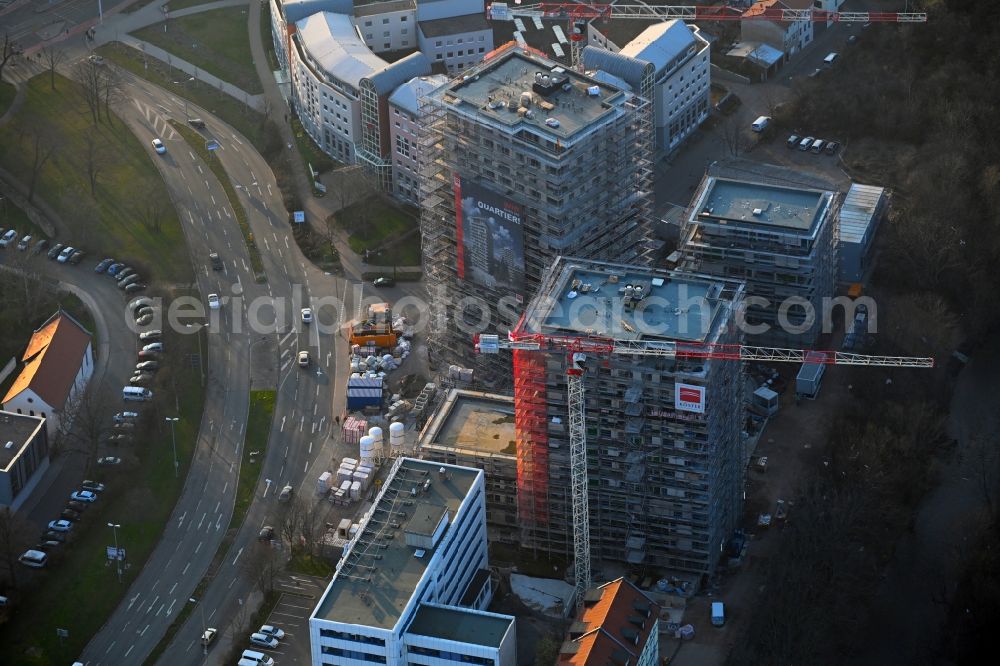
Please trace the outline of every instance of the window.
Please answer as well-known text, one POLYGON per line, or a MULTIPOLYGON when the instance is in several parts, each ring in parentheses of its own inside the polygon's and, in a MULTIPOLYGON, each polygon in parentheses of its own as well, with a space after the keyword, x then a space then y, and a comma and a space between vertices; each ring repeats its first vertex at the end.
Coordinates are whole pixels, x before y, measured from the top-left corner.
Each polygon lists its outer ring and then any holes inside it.
POLYGON ((408 33, 408 30, 406 28, 402 28, 404 29, 401 29, 401 34, 405 34, 404 35, 408 33))
POLYGON ((387 42, 388 43, 384 43, 383 48, 385 49, 389 49, 391 48, 391 44, 387 42))
POLYGON ((383 18, 382 20, 382 24, 385 25, 389 23, 389 19, 387 18, 383 18))
POLYGON ((408 18, 408 17, 404 15, 405 16, 400 17, 400 22, 407 22, 408 18))
POLYGON ((458 38, 456 43, 458 44, 462 44, 463 43, 463 39, 462 38, 458 38))
POLYGON ((367 33, 366 35, 366 39, 370 40, 374 38, 373 37, 372 33, 367 33))
POLYGON ((364 25, 366 26, 364 27, 371 27, 372 25, 372 21, 365 21, 364 25))
POLYGON ((442 54, 438 53, 437 55, 436 53, 436 60, 442 60, 443 58, 442 54))
POLYGON ((479 53, 483 53, 485 52, 485 48, 483 47, 479 47, 479 53))
POLYGON ((436 41, 435 42, 435 46, 438 47, 442 46, 442 41, 438 40, 436 41))
POLYGON ((390 37, 390 31, 384 31, 383 33, 383 37, 387 38, 390 37))
POLYGON ((455 57, 453 52, 449 52, 445 55, 449 58, 455 57))

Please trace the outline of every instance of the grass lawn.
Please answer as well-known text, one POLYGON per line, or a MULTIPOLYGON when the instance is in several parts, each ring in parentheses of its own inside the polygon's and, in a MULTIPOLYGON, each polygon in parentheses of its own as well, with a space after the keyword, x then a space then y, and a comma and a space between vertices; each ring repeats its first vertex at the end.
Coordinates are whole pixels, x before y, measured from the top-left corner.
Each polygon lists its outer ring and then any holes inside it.
POLYGON ((248 29, 247 7, 232 7, 213 10, 178 18, 169 19, 166 33, 162 22, 151 25, 132 33, 135 37, 153 44, 205 71, 251 94, 261 93, 263 88, 255 69, 251 53, 248 29))
POLYGON ((87 251, 91 259, 100 255, 122 258, 143 269, 146 275, 172 282, 191 282, 193 274, 184 236, 175 210, 153 160, 156 156, 116 117, 113 126, 103 123, 95 127, 76 83, 56 75, 56 90, 51 90, 48 75, 41 75, 29 81, 25 102, 11 122, 0 128, 0 165, 28 181, 34 153, 33 136, 39 136, 41 145, 51 146, 54 151, 41 169, 35 195, 53 207, 72 228, 71 236, 60 240, 87 251), (99 173, 95 195, 91 195, 86 166, 86 141, 94 137, 102 167, 99 173), (148 215, 155 209, 159 220, 155 223, 148 215))
POLYGON ((48 234, 35 224, 23 210, 5 197, 0 203, 0 228, 7 229, 13 228, 17 230, 19 238, 25 234, 29 234, 33 237, 33 242, 43 238, 49 238, 48 234))
POLYGON ((152 413, 147 434, 137 435, 138 443, 120 449, 127 461, 136 454, 139 463, 119 470, 98 472, 96 478, 109 487, 74 529, 76 537, 29 591, 9 623, 0 628, 5 664, 65 664, 73 661, 122 600, 130 584, 137 577, 157 542, 180 494, 193 451, 201 419, 204 396, 199 369, 179 361, 199 352, 196 335, 175 335, 168 338, 168 346, 177 362, 165 364, 154 390, 159 400, 140 411, 152 413), (122 526, 118 530, 118 544, 126 549, 128 560, 122 583, 118 583, 114 567, 107 566, 105 547, 113 544, 113 534, 106 524, 112 521, 122 526), (180 475, 175 479, 170 428, 162 417, 178 415, 180 419, 175 426, 180 475), (56 628, 68 629, 69 635, 62 643, 54 638, 56 628))
POLYGON ((114 42, 99 47, 96 51, 122 68, 204 108, 237 130, 253 143, 259 152, 263 150, 263 126, 264 116, 227 94, 208 84, 197 80, 184 85, 173 83, 181 80, 182 72, 173 68, 166 63, 150 56, 146 56, 140 51, 118 42, 114 42))
POLYGON ((419 227, 419 221, 416 215, 411 214, 376 195, 374 195, 347 207, 335 214, 337 221, 350 235, 348 241, 352 250, 363 256, 366 250, 373 250, 387 244, 382 253, 370 255, 368 263, 379 265, 420 265, 420 241, 419 234, 413 231, 419 227), (401 239, 395 243, 389 243, 394 239, 401 239), (404 239, 400 237, 410 232, 404 239))
POLYGON ((271 23, 270 5, 266 2, 261 4, 261 11, 260 30, 262 43, 271 70, 276 71, 280 67, 274 50, 271 23))
POLYGON ((335 161, 322 151, 305 131, 298 118, 292 113, 291 125, 298 150, 304 163, 311 166, 317 174, 321 174, 343 165, 335 161))
POLYGON ((16 95, 16 87, 8 82, 0 80, 0 117, 5 113, 12 103, 16 95))
POLYGON ((254 492, 259 480, 261 465, 267 445, 276 398, 276 391, 272 390, 251 391, 244 446, 233 516, 230 524, 231 528, 240 526, 252 501, 254 492), (258 452, 251 457, 251 452, 258 452))
POLYGON ((302 574, 326 578, 332 576, 334 568, 329 562, 321 557, 315 556, 309 553, 304 548, 292 547, 292 555, 287 567, 289 571, 302 574))

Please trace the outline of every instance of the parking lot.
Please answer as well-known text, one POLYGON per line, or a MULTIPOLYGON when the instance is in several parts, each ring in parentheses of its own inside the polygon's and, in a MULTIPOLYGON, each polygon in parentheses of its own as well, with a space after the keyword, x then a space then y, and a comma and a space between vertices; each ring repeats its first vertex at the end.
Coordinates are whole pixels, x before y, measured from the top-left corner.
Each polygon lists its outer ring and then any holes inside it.
POLYGON ((286 633, 276 649, 252 648, 270 654, 279 664, 310 664, 308 618, 317 600, 325 587, 318 580, 307 576, 291 575, 281 579, 276 588, 283 591, 276 606, 267 619, 266 623, 279 628, 286 633))

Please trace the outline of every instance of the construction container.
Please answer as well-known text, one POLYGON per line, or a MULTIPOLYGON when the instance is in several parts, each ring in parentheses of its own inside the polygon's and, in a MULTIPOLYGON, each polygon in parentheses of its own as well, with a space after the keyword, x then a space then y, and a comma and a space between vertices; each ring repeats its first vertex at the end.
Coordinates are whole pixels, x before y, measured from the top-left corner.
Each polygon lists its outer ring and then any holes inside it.
POLYGON ((350 534, 350 530, 352 522, 349 518, 345 518, 339 521, 337 530, 337 534, 339 538, 345 539, 349 538, 350 534))
POLYGON ((359 481, 355 481, 350 484, 350 496, 351 500, 356 501, 360 499, 362 485, 359 481))
POLYGON ((379 407, 382 402, 382 379, 378 377, 352 377, 348 380, 347 393, 347 409, 352 410, 359 410, 369 407, 379 407))
POLYGON ((318 478, 316 491, 318 495, 323 496, 329 492, 333 476, 329 471, 325 471, 318 478))
POLYGON ((822 378, 826 367, 824 364, 812 363, 804 363, 801 367, 796 379, 796 396, 802 398, 815 399, 819 392, 822 378))

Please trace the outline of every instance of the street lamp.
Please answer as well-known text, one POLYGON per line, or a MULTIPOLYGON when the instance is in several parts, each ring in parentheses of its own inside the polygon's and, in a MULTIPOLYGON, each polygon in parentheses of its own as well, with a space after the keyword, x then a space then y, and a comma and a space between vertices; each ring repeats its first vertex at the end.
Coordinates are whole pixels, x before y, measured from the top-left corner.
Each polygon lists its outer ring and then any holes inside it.
MULTIPOLYGON (((207 655, 207 651, 208 645, 204 638, 207 631, 207 624, 205 616, 205 610, 203 605, 200 605, 201 609, 201 613, 203 624, 202 645, 203 643, 203 655, 207 655)), ((192 603, 198 604, 198 600, 194 598, 189 598, 189 601, 192 603)))
POLYGON ((172 435, 173 453, 175 472, 175 478, 179 477, 179 464, 177 456, 176 448, 175 427, 175 423, 180 419, 177 417, 166 417, 165 420, 170 423, 171 431, 172 435))
POLYGON ((106 526, 112 528, 114 536, 115 552, 115 558, 118 578, 120 583, 122 582, 122 573, 120 553, 117 536, 117 530, 122 525, 109 522, 106 526))
POLYGON ((186 87, 187 83, 195 80, 195 77, 190 77, 185 80, 181 81, 173 81, 174 85, 182 86, 184 100, 186 120, 189 119, 188 110, 188 101, 186 91, 186 87))

